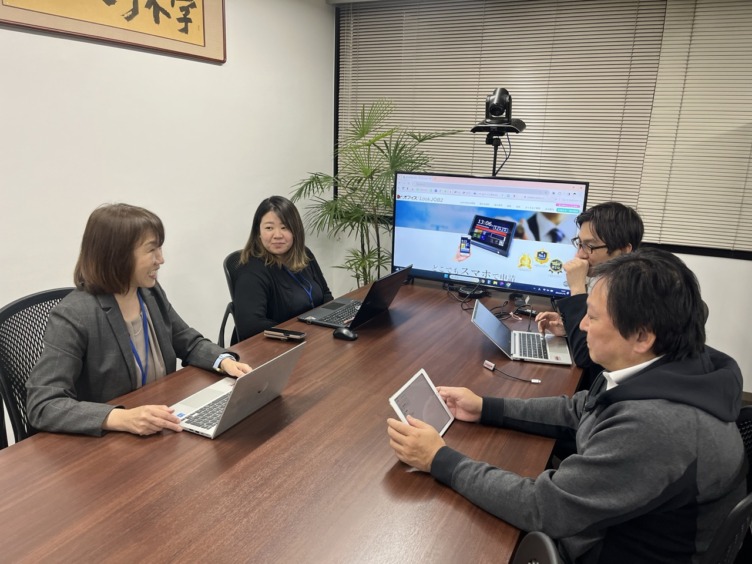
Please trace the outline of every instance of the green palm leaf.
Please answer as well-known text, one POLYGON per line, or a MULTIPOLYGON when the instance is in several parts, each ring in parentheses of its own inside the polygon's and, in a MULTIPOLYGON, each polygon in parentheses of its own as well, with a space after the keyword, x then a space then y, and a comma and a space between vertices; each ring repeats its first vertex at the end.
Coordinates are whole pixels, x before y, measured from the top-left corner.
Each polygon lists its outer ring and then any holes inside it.
POLYGON ((382 99, 363 106, 340 135, 340 141, 336 149, 338 172, 336 176, 318 172, 301 181, 293 188, 292 201, 307 200, 305 216, 308 227, 318 233, 327 233, 331 238, 344 237, 358 245, 347 250, 344 262, 338 266, 351 272, 358 285, 367 284, 389 271, 392 253, 381 245, 387 244, 393 229, 393 198, 394 176, 396 171, 424 171, 430 165, 430 158, 419 145, 428 141, 456 133, 460 130, 425 133, 411 131, 389 123, 394 109, 391 101, 382 99))

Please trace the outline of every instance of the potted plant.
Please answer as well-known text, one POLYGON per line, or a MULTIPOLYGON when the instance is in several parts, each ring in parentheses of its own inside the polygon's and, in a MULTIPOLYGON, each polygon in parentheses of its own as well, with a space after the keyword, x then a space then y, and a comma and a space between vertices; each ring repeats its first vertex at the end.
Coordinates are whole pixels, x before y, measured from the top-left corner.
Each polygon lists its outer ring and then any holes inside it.
POLYGON ((396 171, 412 172, 425 170, 431 160, 419 145, 427 141, 456 133, 452 131, 421 133, 388 124, 394 106, 389 100, 380 99, 368 106, 364 105, 343 133, 336 151, 338 171, 334 176, 323 173, 313 173, 297 185, 291 198, 294 202, 304 198, 309 200, 305 215, 309 227, 318 233, 325 232, 331 237, 344 235, 357 241, 357 246, 347 250, 345 262, 337 267, 351 271, 359 287, 380 277, 391 263, 391 253, 383 244, 389 244, 393 228, 393 193, 394 175, 396 171))

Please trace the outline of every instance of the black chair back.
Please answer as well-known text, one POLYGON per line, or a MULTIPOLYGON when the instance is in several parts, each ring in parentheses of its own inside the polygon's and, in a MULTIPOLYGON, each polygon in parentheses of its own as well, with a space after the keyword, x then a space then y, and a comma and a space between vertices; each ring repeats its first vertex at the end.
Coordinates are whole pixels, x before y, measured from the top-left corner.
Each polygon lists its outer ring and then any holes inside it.
POLYGON ((737 562, 748 562, 749 555, 752 550, 752 538, 750 534, 750 525, 752 521, 752 481, 752 406, 743 406, 740 411, 736 424, 741 434, 747 458, 747 489, 748 495, 737 504, 723 522, 702 560, 703 564, 731 564, 737 562))
MULTIPOLYGON (((741 408, 740 414, 736 422, 739 429, 747 456, 748 465, 747 474, 747 489, 748 493, 752 493, 752 404, 741 408)), ((752 562, 752 531, 748 529, 736 558, 735 563, 745 563, 752 562)))
POLYGON ((749 532, 752 521, 752 492, 738 503, 724 520, 716 534, 708 550, 702 557, 702 564, 734 564, 745 540, 749 532))
MULTIPOLYGON (((241 250, 237 250, 229 254, 223 261, 223 266, 230 295, 230 301, 226 307, 221 324, 218 342, 219 346, 225 347, 225 330, 228 319, 232 314, 234 320, 234 288, 238 269, 240 265, 240 260, 241 250)), ((237 331, 234 327, 230 343, 233 344, 237 342, 237 331)))
MULTIPOLYGON (((35 432, 29 426, 26 413, 26 380, 41 354, 44 346, 44 336, 50 312, 74 288, 62 288, 36 293, 17 300, 0 309, 0 394, 7 410, 15 441, 22 440, 35 432)), ((0 441, 5 442, 1 446, 7 446, 7 440, 4 432, 0 441)))
POLYGON ((741 435, 747 456, 748 464, 748 472, 747 476, 748 492, 752 492, 752 404, 741 408, 739 417, 737 419, 736 423, 741 435))

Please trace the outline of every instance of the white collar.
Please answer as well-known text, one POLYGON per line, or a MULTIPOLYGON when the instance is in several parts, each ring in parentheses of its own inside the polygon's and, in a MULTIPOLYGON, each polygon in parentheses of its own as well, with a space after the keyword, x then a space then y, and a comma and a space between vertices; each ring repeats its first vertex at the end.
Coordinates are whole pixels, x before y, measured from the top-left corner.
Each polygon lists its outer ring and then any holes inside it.
POLYGON ((606 379, 607 385, 606 389, 609 390, 623 383, 632 376, 645 368, 663 356, 662 355, 637 365, 614 371, 613 372, 603 371, 604 378, 606 379))

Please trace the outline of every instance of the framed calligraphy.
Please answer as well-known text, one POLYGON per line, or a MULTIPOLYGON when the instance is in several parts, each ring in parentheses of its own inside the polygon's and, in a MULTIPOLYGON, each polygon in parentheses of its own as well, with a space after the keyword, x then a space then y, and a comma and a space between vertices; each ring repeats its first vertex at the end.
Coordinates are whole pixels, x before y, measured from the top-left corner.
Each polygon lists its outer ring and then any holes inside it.
POLYGON ((0 0, 0 22, 140 47, 179 54, 190 57, 222 62, 226 62, 224 12, 224 0, 65 0, 0 0))

